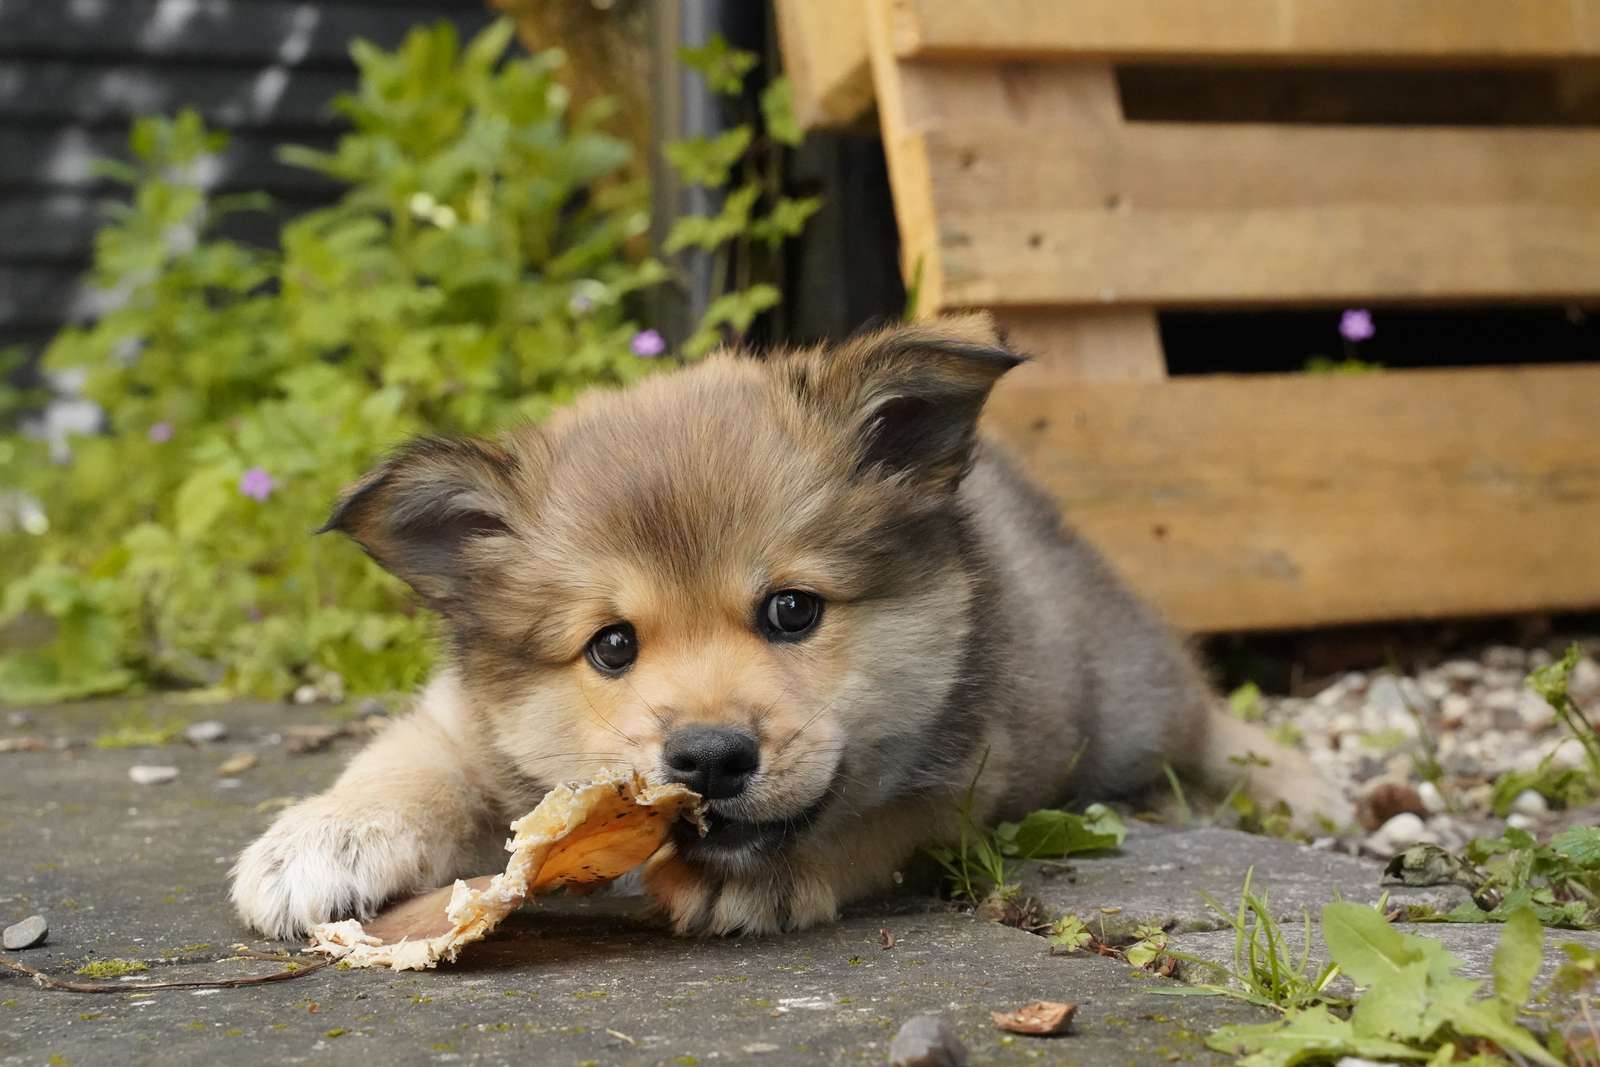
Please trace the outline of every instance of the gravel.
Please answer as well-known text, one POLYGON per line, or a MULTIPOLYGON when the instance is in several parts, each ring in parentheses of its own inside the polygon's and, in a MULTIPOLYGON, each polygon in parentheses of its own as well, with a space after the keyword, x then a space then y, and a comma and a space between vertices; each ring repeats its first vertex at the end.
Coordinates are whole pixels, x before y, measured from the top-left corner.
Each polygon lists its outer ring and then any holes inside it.
POLYGON ((129 768, 128 773, 130 779, 135 783, 141 785, 155 785, 168 783, 178 779, 179 771, 177 767, 166 766, 136 765, 129 768))
MULTIPOLYGON (((1366 837, 1359 842, 1362 851, 1382 858, 1419 841, 1457 849, 1475 836, 1500 834, 1509 824, 1537 832, 1558 825, 1562 812, 1552 812, 1544 797, 1530 789, 1517 797, 1504 820, 1490 810, 1494 783, 1504 772, 1534 770, 1547 756, 1558 770, 1585 766, 1585 752, 1543 700, 1525 687, 1526 674, 1556 660, 1573 638, 1565 637, 1529 649, 1491 644, 1470 654, 1427 664, 1399 677, 1386 670, 1344 672, 1292 696, 1264 696, 1259 709, 1264 724, 1281 738, 1296 739, 1326 774, 1345 783, 1359 808, 1366 837), (1421 773, 1436 759, 1440 772, 1433 781, 1421 773)), ((1600 712, 1600 636, 1576 637, 1583 654, 1568 683, 1577 705, 1600 712)))
POLYGON ((14 951, 28 949, 41 945, 46 941, 49 931, 48 922, 43 915, 34 915, 5 928, 0 937, 0 942, 6 950, 14 951))
POLYGON ((185 730, 185 736, 188 741, 198 744, 216 743, 228 737, 228 728, 224 723, 212 720, 195 723, 185 730))
POLYGON ((964 1067, 969 1061, 969 1055, 950 1023, 940 1015, 920 1015, 912 1018, 903 1025, 893 1039, 890 1050, 890 1067, 964 1067))

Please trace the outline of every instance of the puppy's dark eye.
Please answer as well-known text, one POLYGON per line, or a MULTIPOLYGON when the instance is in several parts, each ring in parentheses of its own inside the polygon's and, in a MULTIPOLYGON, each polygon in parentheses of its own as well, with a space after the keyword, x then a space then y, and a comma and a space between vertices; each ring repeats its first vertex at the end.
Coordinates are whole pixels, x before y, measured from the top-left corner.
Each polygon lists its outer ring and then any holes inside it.
POLYGON ((759 609, 759 624, 771 640, 793 640, 803 636, 814 628, 822 615, 823 602, 817 595, 797 590, 783 590, 768 596, 759 609))
POLYGON ((593 667, 605 674, 612 675, 623 673, 634 661, 638 652, 637 636, 631 624, 619 623, 601 629, 591 639, 587 647, 587 657, 593 667))

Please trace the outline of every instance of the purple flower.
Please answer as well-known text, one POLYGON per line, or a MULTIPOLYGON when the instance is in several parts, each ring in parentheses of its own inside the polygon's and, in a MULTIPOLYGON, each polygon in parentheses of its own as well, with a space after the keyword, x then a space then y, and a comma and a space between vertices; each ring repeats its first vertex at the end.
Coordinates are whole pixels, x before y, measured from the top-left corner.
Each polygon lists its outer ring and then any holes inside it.
POLYGON ((1370 311, 1363 309, 1351 309, 1343 312, 1340 320, 1339 331, 1342 337, 1348 342, 1357 343, 1368 340, 1376 334, 1370 311))
POLYGON ((654 358, 659 356, 666 350, 666 342, 660 333, 653 329, 645 329, 635 334, 630 343, 630 350, 637 356, 641 358, 654 358))
POLYGON ((148 440, 153 443, 160 444, 170 441, 174 435, 174 428, 172 423, 168 421, 161 421, 151 425, 147 432, 148 440))
POLYGON ((277 485, 271 475, 261 467, 252 467, 241 476, 239 483, 239 489, 242 494, 258 501, 266 501, 277 485))

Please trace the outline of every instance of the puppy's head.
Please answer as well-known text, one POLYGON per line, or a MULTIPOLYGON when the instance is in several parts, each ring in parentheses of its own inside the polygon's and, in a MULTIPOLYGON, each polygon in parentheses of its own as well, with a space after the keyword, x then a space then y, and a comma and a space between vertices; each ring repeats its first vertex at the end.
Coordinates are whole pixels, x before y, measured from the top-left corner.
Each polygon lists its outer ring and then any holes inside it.
POLYGON ((727 353, 619 392, 590 395, 538 430, 523 430, 499 442, 429 439, 408 446, 355 485, 327 524, 351 535, 449 621, 456 674, 506 761, 532 781, 548 783, 587 776, 602 767, 631 767, 649 778, 682 780, 710 800, 710 834, 680 843, 688 860, 729 869, 762 862, 827 818, 841 818, 940 778, 938 767, 971 751, 956 685, 972 623, 975 591, 957 488, 971 461, 977 416, 994 381, 1018 361, 1000 348, 986 317, 888 329, 840 345, 755 359, 727 353))

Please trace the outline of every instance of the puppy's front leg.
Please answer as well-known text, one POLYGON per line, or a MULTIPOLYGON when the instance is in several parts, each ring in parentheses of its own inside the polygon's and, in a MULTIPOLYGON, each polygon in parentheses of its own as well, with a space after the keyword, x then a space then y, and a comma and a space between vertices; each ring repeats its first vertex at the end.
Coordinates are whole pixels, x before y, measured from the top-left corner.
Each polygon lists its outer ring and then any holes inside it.
POLYGON ((926 802, 891 805, 823 827, 788 850, 756 859, 737 873, 721 873, 686 861, 670 851, 659 854, 645 872, 645 887, 680 934, 760 934, 802 929, 835 920, 841 906, 892 884, 894 872, 902 867, 920 844, 940 837, 942 829, 926 802))
POLYGON ((503 844, 504 827, 485 793, 474 784, 464 743, 424 712, 394 722, 351 763, 330 790, 286 809, 260 838, 243 852, 233 870, 232 896, 241 917, 253 928, 279 940, 300 936, 317 923, 348 917, 368 918, 385 901, 397 895, 440 885, 459 875, 492 869, 494 848, 503 844), (469 870, 476 859, 482 869, 469 870))

